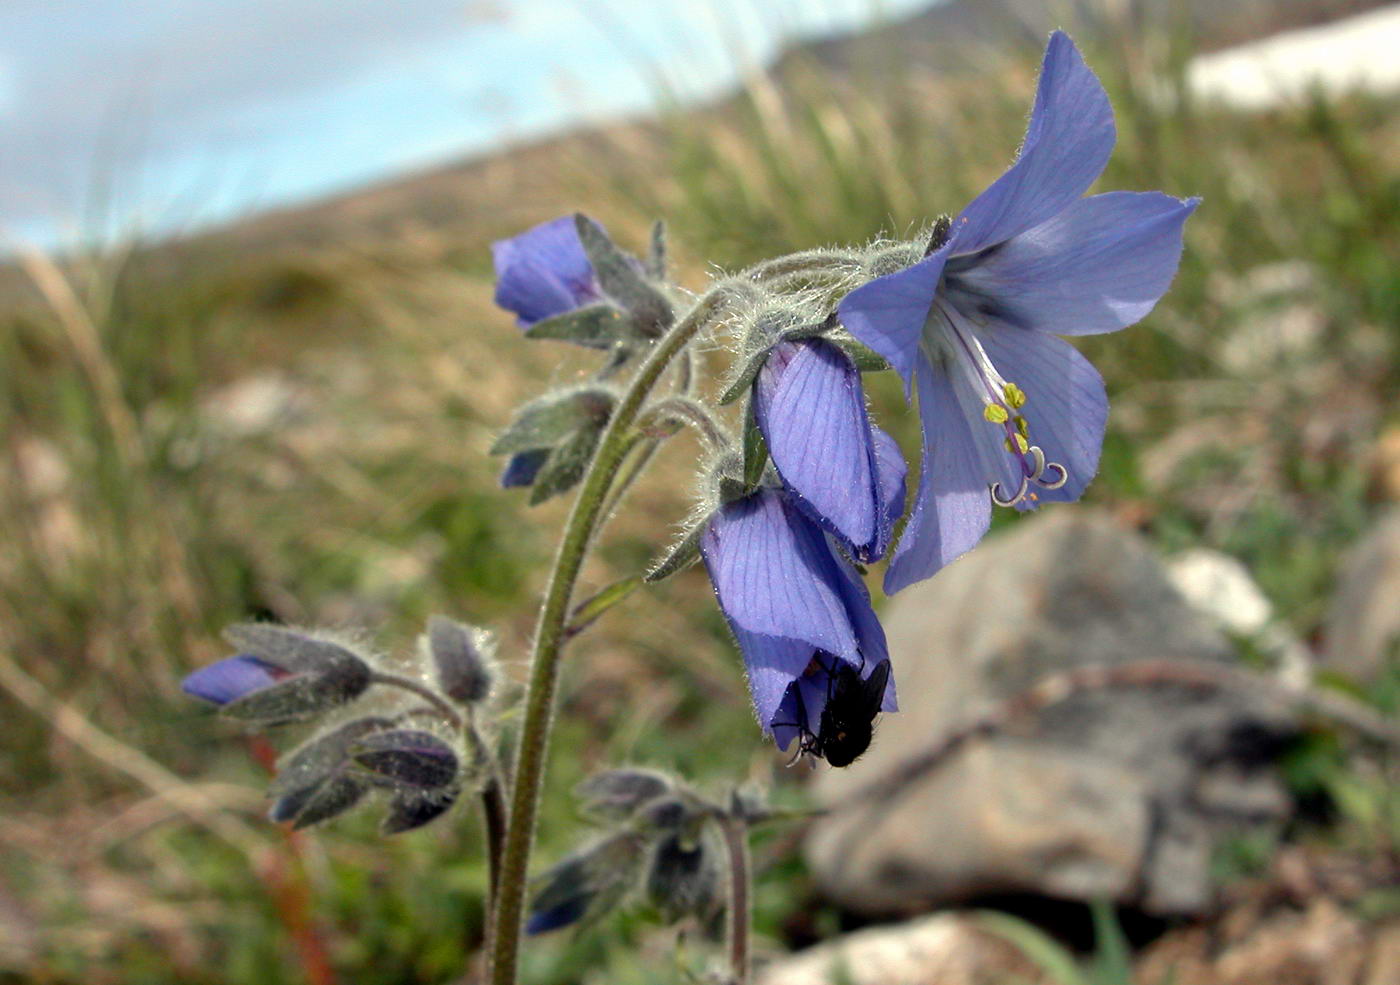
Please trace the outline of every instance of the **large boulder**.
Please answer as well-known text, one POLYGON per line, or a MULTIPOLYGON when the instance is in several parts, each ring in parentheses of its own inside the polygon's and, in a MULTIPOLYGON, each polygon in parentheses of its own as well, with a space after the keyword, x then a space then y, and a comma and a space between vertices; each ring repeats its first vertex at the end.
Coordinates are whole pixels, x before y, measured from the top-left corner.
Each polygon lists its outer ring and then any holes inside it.
POLYGON ((1104 897, 1166 915, 1196 912, 1210 903, 1209 859, 1222 832, 1279 821, 1290 807, 1271 760, 1297 726, 1272 687, 1251 688, 1248 675, 1233 673, 1234 650, 1208 619, 1185 602, 1145 543, 1105 516, 1083 509, 1060 509, 1023 520, 938 575, 898 596, 884 614, 902 710, 882 718, 871 750, 850 769, 825 771, 814 783, 817 797, 831 812, 813 826, 806 845, 810 864, 823 890, 853 910, 874 914, 899 913, 999 893, 1032 893, 1082 900, 1104 897), (978 719, 998 724, 949 748, 947 739, 978 719))

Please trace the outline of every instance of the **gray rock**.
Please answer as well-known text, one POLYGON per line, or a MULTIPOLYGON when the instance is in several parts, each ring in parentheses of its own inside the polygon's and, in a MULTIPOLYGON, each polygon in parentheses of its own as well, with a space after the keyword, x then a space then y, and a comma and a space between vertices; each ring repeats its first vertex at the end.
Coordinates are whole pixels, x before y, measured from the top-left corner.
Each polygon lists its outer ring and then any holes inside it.
POLYGON ((1244 826, 1277 823, 1289 804, 1270 762, 1281 741, 1297 730, 1292 715, 1263 684, 1256 695, 1229 669, 1236 657, 1224 637, 1174 589, 1162 564, 1140 540, 1091 510, 1062 509, 1023 520, 932 579, 901 594, 884 613, 902 711, 882 718, 872 749, 850 769, 823 772, 815 783, 818 799, 833 810, 811 830, 806 849, 813 872, 824 890, 844 905, 866 913, 906 912, 992 893, 1028 892, 1084 900, 1105 896, 1162 914, 1193 913, 1210 903, 1209 857, 1221 833, 1244 826), (1012 698, 1050 694, 1053 685, 1066 690, 1061 700, 1035 700, 1023 714, 1006 714, 1012 698), (994 715, 1000 724, 948 749, 946 738, 994 715))
POLYGON ((757 985, 829 985, 838 981, 850 985, 990 985, 1024 978, 1027 962, 1016 958, 1012 950, 981 930, 968 917, 939 914, 897 925, 871 928, 846 935, 760 968, 756 977, 757 985))
POLYGON ((1400 548, 1400 509, 1382 521, 1351 551, 1342 566, 1338 587, 1326 620, 1323 649, 1326 664, 1360 680, 1373 680, 1390 660, 1400 658, 1400 548))

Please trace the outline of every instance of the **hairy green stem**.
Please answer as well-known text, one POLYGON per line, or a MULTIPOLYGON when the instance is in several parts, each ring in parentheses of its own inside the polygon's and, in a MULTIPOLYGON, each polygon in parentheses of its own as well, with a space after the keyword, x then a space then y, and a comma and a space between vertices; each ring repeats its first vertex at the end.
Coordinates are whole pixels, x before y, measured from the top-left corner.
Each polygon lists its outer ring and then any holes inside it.
POLYGON ((700 437, 710 452, 718 452, 728 448, 730 439, 721 425, 698 401, 682 396, 674 396, 654 402, 639 420, 639 429, 651 436, 652 429, 674 424, 690 426, 700 437))
POLYGON ((493 985, 516 984, 528 871, 558 680, 559 662, 573 590, 615 476, 633 442, 632 426, 646 399, 668 364, 727 301, 730 293, 720 284, 700 301, 692 311, 655 344, 615 408, 575 500, 563 534, 539 616, 515 768, 511 803, 496 903, 490 979, 493 985))
POLYGON ((424 700, 455 729, 460 730, 464 723, 460 713, 445 701, 433 690, 409 678, 376 670, 371 677, 371 683, 393 687, 412 693, 424 700))

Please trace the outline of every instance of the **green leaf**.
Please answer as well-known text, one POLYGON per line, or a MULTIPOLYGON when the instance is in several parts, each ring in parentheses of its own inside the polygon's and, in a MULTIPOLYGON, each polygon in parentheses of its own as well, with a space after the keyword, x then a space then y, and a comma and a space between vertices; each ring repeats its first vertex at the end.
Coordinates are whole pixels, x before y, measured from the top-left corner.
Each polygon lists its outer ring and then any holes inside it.
POLYGON ((568 636, 574 636, 586 629, 607 611, 627 598, 644 581, 641 577, 633 576, 613 582, 582 603, 575 607, 569 619, 566 631, 568 636))
POLYGON ((1130 946, 1116 917, 1113 903, 1103 899, 1096 899, 1091 904, 1091 914, 1095 932, 1095 953, 1091 967, 1091 980, 1094 985, 1132 985, 1133 979, 1130 946))
MULTIPOLYGON (((222 706, 220 714, 233 719, 256 722, 270 726, 311 720, 326 712, 350 702, 363 692, 364 686, 346 687, 337 679, 323 675, 302 674, 247 694, 222 706)), ((369 672, 366 667, 365 685, 367 686, 369 672)))
POLYGON ((580 241, 604 293, 631 313, 640 332, 651 338, 659 337, 674 319, 671 305, 665 296, 645 279, 635 263, 622 253, 598 224, 582 214, 576 214, 575 219, 580 241))
POLYGON ((601 434, 601 425, 581 429, 554 448, 545 464, 541 468, 531 488, 530 505, 536 505, 570 489, 582 479, 592 458, 601 434))
POLYGON ((831 336, 832 341, 842 348, 860 372, 875 372, 887 370, 891 368, 888 362, 876 352, 855 339, 845 332, 831 336))
POLYGON ((621 338, 637 337, 638 333, 625 313, 609 304, 603 303, 583 307, 536 322, 523 332, 527 338, 566 341, 593 348, 608 348, 621 338))
POLYGON ((655 583, 668 578, 691 565, 700 558, 699 543, 707 521, 696 525, 686 532, 682 538, 657 562, 646 573, 644 580, 649 583, 655 583))
POLYGON ((511 454, 553 447, 570 435, 588 426, 596 427, 607 420, 616 399, 612 391, 601 387, 582 387, 545 395, 525 405, 490 449, 492 455, 511 454))
POLYGON ((1091 985, 1079 968, 1072 952, 1030 923, 1007 914, 984 910, 974 916, 974 923, 983 930, 1008 942, 1060 985, 1091 985))
POLYGON ((745 393, 751 385, 761 370, 768 357, 771 347, 765 347, 752 355, 742 365, 737 375, 721 394, 718 401, 719 405, 723 406, 733 402, 745 393))
POLYGON ((757 488, 762 478, 768 458, 768 450, 762 433, 757 424, 751 400, 745 410, 743 457, 744 468, 743 481, 746 492, 757 488))

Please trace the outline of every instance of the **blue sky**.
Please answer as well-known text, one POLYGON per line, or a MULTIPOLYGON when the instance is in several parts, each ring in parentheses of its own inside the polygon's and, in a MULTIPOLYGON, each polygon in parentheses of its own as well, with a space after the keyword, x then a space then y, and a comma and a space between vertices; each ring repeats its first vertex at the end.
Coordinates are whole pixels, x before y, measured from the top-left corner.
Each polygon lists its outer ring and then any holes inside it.
POLYGON ((707 96, 733 83, 736 57, 766 61, 785 38, 851 29, 879 17, 898 17, 927 4, 926 0, 418 0, 3 0, 0 17, 0 234, 45 246, 72 245, 80 239, 183 229, 266 207, 290 203, 450 160, 584 121, 646 110, 654 101, 649 72, 658 67, 690 96, 707 96))

